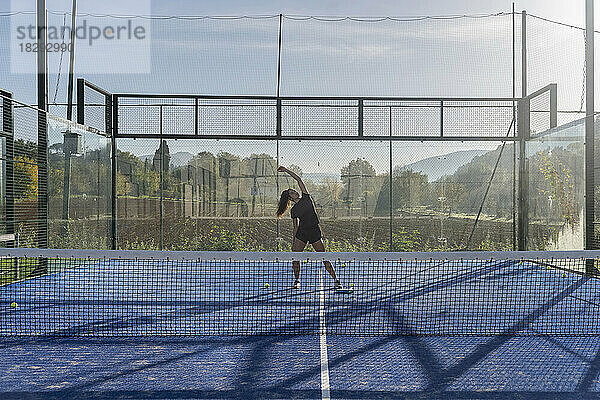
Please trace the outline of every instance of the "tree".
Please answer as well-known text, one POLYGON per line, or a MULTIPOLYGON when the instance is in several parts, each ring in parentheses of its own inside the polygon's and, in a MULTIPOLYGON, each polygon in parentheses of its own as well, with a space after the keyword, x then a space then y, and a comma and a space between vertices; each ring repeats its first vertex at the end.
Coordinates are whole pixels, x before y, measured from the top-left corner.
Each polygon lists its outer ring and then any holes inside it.
MULTIPOLYGON (((399 170, 392 179, 392 210, 404 209, 424 205, 428 202, 430 198, 431 188, 427 176, 419 172, 411 170, 399 170)), ((375 209, 375 215, 381 216, 385 216, 389 215, 390 199, 390 186, 389 175, 386 175, 380 187, 378 194, 377 203, 375 209)))
POLYGON ((362 213, 368 203, 369 192, 374 193, 375 191, 373 187, 375 181, 376 173, 375 169, 368 161, 363 158, 357 158, 341 169, 341 177, 344 187, 342 196, 343 200, 347 207, 347 214, 352 216, 352 208, 359 208, 362 213))
POLYGON ((122 174, 118 172, 117 175, 117 196, 127 196, 129 193, 131 189, 131 184, 126 177, 122 174))
POLYGON ((324 178, 323 185, 326 189, 326 200, 331 208, 331 214, 332 218, 337 218, 337 210, 339 206, 340 202, 340 198, 342 191, 342 184, 339 182, 330 178, 324 178))
POLYGON ((155 152, 153 159, 153 169, 158 172, 161 168, 163 172, 169 172, 170 160, 171 158, 169 148, 167 143, 164 139, 160 144, 158 149, 155 152), (162 157, 162 162, 161 160, 162 157))
POLYGON ((15 183, 14 192, 15 197, 23 199, 26 198, 35 198, 38 194, 38 168, 34 159, 22 155, 15 157, 14 170, 15 183))

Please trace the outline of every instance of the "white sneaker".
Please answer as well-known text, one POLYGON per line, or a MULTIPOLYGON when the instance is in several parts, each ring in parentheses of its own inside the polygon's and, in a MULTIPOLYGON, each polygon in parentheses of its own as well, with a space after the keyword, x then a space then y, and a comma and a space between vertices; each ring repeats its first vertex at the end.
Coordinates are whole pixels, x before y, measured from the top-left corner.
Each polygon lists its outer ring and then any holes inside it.
POLYGON ((293 285, 292 286, 293 289, 299 289, 300 287, 300 282, 299 280, 295 280, 293 285))

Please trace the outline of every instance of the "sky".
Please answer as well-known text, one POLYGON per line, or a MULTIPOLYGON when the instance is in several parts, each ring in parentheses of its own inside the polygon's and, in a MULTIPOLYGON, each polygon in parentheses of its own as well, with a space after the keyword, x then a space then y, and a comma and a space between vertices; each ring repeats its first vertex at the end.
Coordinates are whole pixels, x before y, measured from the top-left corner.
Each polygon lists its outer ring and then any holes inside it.
MULTIPOLYGON (((153 1, 152 5, 153 13, 160 14, 168 14, 179 11, 188 14, 215 15, 234 15, 251 14, 255 15, 283 13, 287 14, 335 16, 402 16, 447 15, 485 13, 497 11, 511 11, 513 1, 495 0, 395 0, 360 1, 342 0, 265 0, 251 1, 229 0, 214 1, 180 0, 170 0, 168 1, 153 1)), ((550 18, 560 19, 566 23, 584 25, 585 0, 524 0, 515 2, 516 11, 524 10, 550 18)))
MULTIPOLYGON (((401 16, 446 15, 485 13, 496 11, 511 11, 513 1, 503 0, 393 0, 365 0, 359 1, 343 0, 245 0, 151 0, 151 11, 153 15, 268 15, 282 13, 286 14, 334 16, 401 16)), ((566 23, 584 26, 585 0, 523 0, 514 2, 517 11, 523 10, 549 18, 558 19, 566 23)), ((84 12, 95 12, 112 13, 106 1, 101 2, 90 0, 79 0, 79 11, 84 12)), ((118 7, 125 7, 135 14, 141 8, 145 8, 149 1, 129 0, 121 3, 118 7)), ((70 10, 71 0, 47 0, 48 8, 52 10, 70 10)), ((10 0, 3 0, 0 4, 0 12, 10 11, 10 0)), ((22 3, 36 4, 34 0, 18 0, 22 3)), ((597 5, 596 14, 600 12, 597 5)))
MULTIPOLYGON (((208 16, 263 16, 283 14, 290 17, 284 21, 284 49, 282 53, 282 95, 375 96, 510 96, 512 74, 509 19, 505 17, 441 21, 357 23, 351 21, 329 22, 294 19, 298 16, 396 17, 489 14, 511 11, 513 2, 497 0, 409 0, 355 1, 310 0, 201 1, 195 0, 78 0, 78 12, 82 14, 208 16)), ((114 92, 138 92, 267 95, 275 95, 278 18, 267 19, 211 20, 135 21, 149 30, 146 46, 123 48, 121 54, 99 44, 78 47, 77 76, 82 76, 114 92), (112 68, 112 73, 97 73, 112 68)), ((566 29, 546 32, 541 24, 531 42, 530 85, 533 90, 559 80, 559 104, 569 109, 578 109, 582 82, 582 32, 566 29), (571 57, 564 49, 575 52, 571 57)), ((34 57, 14 57, 17 42, 0 41, 0 52, 11 49, 11 66, 0 60, 0 87, 6 87, 19 94, 24 101, 34 102, 34 57)), ((524 0, 515 2, 515 9, 572 25, 584 26, 585 1, 524 0)), ((498 143, 474 144, 438 143, 427 146, 417 143, 404 143, 394 164, 401 164, 462 149, 497 147, 498 143)), ((304 144, 305 151, 284 151, 288 163, 300 164, 306 152, 311 152, 317 164, 304 167, 315 172, 327 164, 336 168, 350 156, 334 160, 321 144, 304 144)), ((66 60, 52 53, 49 58, 50 68, 60 68, 62 79, 56 73, 50 76, 50 97, 64 102, 66 60)), ((386 170, 385 146, 365 144, 357 153, 372 159, 378 171, 386 170)), ((72 0, 47 0, 51 23, 59 25, 63 20, 62 13, 70 10, 72 0)), ((0 13, 17 10, 35 10, 35 0, 0 0, 0 13)), ((123 148, 140 155, 153 153, 151 142, 145 147, 139 141, 124 144, 123 148)), ((177 141, 171 150, 196 152, 198 145, 177 141)), ((241 153, 259 152, 259 147, 232 144, 222 150, 237 149, 241 153)), ((11 23, 0 22, 0 34, 6 38, 15 21, 11 23)), ((353 153, 347 144, 340 144, 336 154, 353 153)), ((103 24, 108 19, 101 17, 88 17, 90 23, 103 24)), ((600 4, 595 11, 600 28, 600 4)), ((31 21, 32 15, 20 17, 24 22, 31 21)), ((138 123, 149 123, 150 119, 142 120, 138 123)))

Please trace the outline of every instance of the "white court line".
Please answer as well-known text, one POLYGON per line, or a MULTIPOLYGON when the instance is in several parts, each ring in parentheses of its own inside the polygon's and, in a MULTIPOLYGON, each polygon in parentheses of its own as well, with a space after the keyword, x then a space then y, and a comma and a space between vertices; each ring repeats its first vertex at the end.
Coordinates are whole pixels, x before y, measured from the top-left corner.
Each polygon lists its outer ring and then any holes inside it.
POLYGON ((321 382, 322 400, 330 400, 330 391, 329 372, 328 365, 327 340, 325 326, 325 299, 324 294, 322 273, 321 272, 319 281, 320 303, 320 316, 319 320, 320 336, 320 350, 321 372, 321 382))

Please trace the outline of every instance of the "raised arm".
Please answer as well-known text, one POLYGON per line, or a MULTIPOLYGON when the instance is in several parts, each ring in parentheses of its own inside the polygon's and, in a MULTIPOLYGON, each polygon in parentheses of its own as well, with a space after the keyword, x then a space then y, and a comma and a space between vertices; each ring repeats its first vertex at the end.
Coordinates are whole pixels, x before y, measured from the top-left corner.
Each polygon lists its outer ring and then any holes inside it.
POLYGON ((297 174, 282 166, 278 167, 278 172, 283 172, 288 174, 294 179, 295 179, 298 184, 300 188, 302 193, 304 193, 308 194, 308 193, 307 189, 302 180, 297 174))

